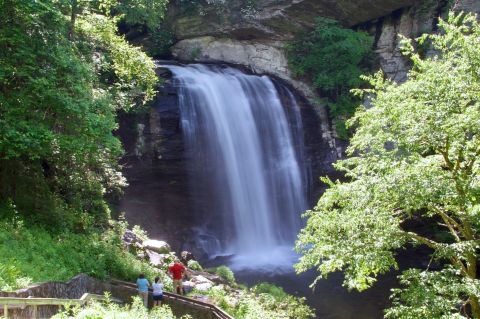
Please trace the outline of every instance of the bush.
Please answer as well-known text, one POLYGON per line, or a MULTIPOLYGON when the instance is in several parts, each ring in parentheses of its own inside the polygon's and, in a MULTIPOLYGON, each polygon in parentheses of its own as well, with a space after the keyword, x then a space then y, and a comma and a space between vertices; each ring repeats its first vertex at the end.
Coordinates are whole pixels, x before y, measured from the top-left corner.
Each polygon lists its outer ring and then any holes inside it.
POLYGON ((282 289, 269 284, 260 284, 260 290, 276 294, 279 298, 278 300, 272 295, 268 293, 263 293, 255 292, 255 289, 227 290, 219 286, 214 287, 206 292, 195 292, 207 295, 215 304, 237 319, 276 319, 280 318, 289 319, 306 319, 314 317, 314 313, 312 309, 305 304, 305 298, 299 298, 286 294, 282 289), (283 292, 283 298, 280 297, 279 291, 283 292))
POLYGON ((171 30, 167 29, 162 25, 155 30, 151 34, 151 40, 152 44, 150 50, 149 48, 149 52, 152 56, 159 57, 166 57, 170 56, 170 49, 176 41, 173 33, 171 30))
POLYGON ((193 270, 200 271, 204 270, 203 269, 202 266, 197 262, 199 261, 193 260, 189 260, 187 264, 187 267, 193 270))
POLYGON ((25 287, 29 285, 32 280, 28 277, 22 277, 19 270, 12 264, 8 265, 0 263, 0 291, 10 291, 17 287, 25 287))
POLYGON ((235 284, 235 277, 233 271, 228 267, 224 265, 218 267, 206 270, 209 272, 216 274, 224 279, 230 284, 235 284))
POLYGON ((252 290, 255 294, 266 294, 270 295, 276 299, 274 300, 280 301, 286 298, 287 297, 287 293, 282 288, 270 283, 263 282, 263 283, 258 284, 253 287, 252 290))

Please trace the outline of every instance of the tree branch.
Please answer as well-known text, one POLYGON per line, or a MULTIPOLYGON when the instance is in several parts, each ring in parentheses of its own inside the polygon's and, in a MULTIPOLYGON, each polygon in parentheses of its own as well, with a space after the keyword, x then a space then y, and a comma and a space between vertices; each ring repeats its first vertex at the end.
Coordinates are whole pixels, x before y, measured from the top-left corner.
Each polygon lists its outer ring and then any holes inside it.
POLYGON ((454 167, 452 162, 451 162, 449 158, 449 154, 450 144, 448 136, 446 138, 445 145, 445 149, 444 151, 440 149, 438 150, 443 157, 445 162, 447 166, 450 170, 453 170, 454 167))
POLYGON ((432 206, 433 210, 437 212, 445 223, 449 230, 455 238, 457 242, 460 242, 461 240, 458 234, 459 231, 462 236, 466 237, 466 234, 464 229, 460 223, 459 223, 440 208, 436 206, 432 206), (454 229, 457 228, 458 232, 454 229))
POLYGON ((439 243, 425 237, 424 237, 412 232, 406 232, 406 233, 410 238, 415 240, 423 244, 424 244, 433 249, 438 249, 439 247, 439 243))

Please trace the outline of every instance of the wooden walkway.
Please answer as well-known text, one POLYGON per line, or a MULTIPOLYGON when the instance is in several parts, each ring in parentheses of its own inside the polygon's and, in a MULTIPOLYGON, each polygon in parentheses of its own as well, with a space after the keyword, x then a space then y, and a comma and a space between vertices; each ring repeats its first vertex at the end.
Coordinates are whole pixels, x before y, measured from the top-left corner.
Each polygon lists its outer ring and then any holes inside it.
MULTIPOLYGON (((234 318, 218 307, 210 303, 205 302, 180 295, 167 292, 164 292, 164 299, 168 301, 168 300, 183 304, 187 307, 191 307, 205 309, 209 310, 216 318, 221 319, 234 319, 234 318)), ((132 283, 118 280, 111 280, 112 283, 116 283, 136 289, 136 285, 132 283)))
MULTIPOLYGON (((38 307, 43 306, 56 306, 60 307, 77 306, 82 306, 92 300, 99 301, 104 301, 106 300, 105 296, 96 294, 85 293, 80 299, 39 298, 27 297, 29 298, 11 297, 0 297, 0 307, 3 311, 3 315, 5 318, 9 318, 9 310, 20 309, 24 309, 28 307, 32 307, 32 318, 38 318, 38 307)), ((169 304, 173 303, 183 308, 187 314, 189 310, 200 310, 209 312, 212 315, 208 317, 219 319, 234 319, 234 318, 218 307, 210 303, 167 292, 164 292, 164 301, 169 304)), ((131 289, 137 289, 136 285, 132 283, 118 280, 112 280, 109 282, 113 285, 122 286, 131 289)), ((119 303, 126 302, 126 300, 122 300, 115 298, 109 298, 111 301, 119 303)))
MULTIPOLYGON (((70 299, 48 298, 38 298, 30 297, 26 298, 12 297, 0 297, 0 304, 2 307, 4 312, 3 317, 8 318, 8 309, 24 309, 27 307, 33 307, 33 318, 37 318, 37 311, 39 306, 82 306, 89 302, 93 300, 98 301, 104 301, 106 300, 105 296, 101 295, 85 293, 80 299, 70 299)), ((109 299, 115 302, 120 302, 120 300, 113 298, 109 299)))

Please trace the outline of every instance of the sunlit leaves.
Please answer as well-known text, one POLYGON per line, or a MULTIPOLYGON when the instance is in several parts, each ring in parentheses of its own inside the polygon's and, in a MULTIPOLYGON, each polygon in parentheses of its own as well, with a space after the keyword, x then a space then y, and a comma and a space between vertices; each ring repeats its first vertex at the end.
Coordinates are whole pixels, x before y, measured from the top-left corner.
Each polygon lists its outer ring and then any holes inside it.
POLYGON ((157 79, 154 70, 154 63, 140 50, 128 44, 123 37, 118 35, 116 20, 109 12, 117 1, 55 0, 21 1, 5 0, 0 3, 0 11, 4 19, 0 31, 0 204, 12 199, 26 219, 53 227, 83 229, 94 224, 104 224, 109 216, 109 209, 104 200, 104 195, 109 192, 115 192, 125 185, 125 180, 121 175, 117 161, 122 152, 120 141, 111 134, 118 126, 115 113, 120 109, 126 110, 152 99, 157 79), (93 218, 82 218, 87 213, 93 218))
POLYGON ((387 272, 396 265, 395 250, 408 244, 427 245, 433 252, 431 259, 446 268, 439 271, 411 270, 404 273, 400 282, 407 288, 394 292, 394 307, 387 312, 388 318, 460 318, 470 311, 475 319, 480 317, 476 271, 480 239, 479 207, 480 103, 480 26, 472 15, 450 16, 449 22, 440 21, 440 26, 445 32, 424 36, 419 40, 435 49, 434 54, 424 57, 418 54, 409 40, 404 40, 406 54, 412 58, 413 66, 407 82, 400 84, 384 81, 381 72, 367 79, 374 89, 354 91, 368 100, 368 107, 361 107, 348 124, 357 130, 348 149, 349 158, 336 163, 335 167, 345 174, 345 182, 329 182, 329 188, 320 199, 315 210, 307 213, 308 221, 297 242, 297 249, 304 254, 297 266, 299 272, 315 267, 320 273, 319 279, 338 269, 345 272, 345 286, 361 290, 370 286, 378 274, 387 272), (407 225, 411 220, 425 228, 422 232, 407 225))

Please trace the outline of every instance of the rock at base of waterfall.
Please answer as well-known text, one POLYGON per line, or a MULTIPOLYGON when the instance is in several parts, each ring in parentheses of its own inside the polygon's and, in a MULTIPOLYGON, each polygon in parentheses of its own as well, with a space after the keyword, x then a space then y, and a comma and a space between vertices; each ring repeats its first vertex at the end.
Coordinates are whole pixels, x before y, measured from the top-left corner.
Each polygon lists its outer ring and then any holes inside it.
POLYGON ((161 267, 163 264, 165 257, 164 257, 165 255, 157 253, 157 252, 150 250, 146 249, 148 250, 145 251, 148 257, 150 264, 155 267, 161 267))
POLYGON ((209 283, 212 284, 212 281, 201 275, 197 275, 197 276, 192 277, 190 281, 191 281, 197 284, 209 283))
POLYGON ((127 247, 136 243, 140 243, 143 241, 131 230, 127 229, 123 235, 122 237, 122 241, 124 242, 127 247))
POLYGON ((183 288, 185 293, 189 293, 189 292, 193 291, 193 290, 195 287, 195 283, 194 283, 190 281, 187 281, 183 282, 183 288))
POLYGON ((171 250, 170 245, 164 241, 150 239, 143 242, 143 244, 144 248, 158 253, 169 253, 171 250))
POLYGON ((204 283, 198 284, 195 285, 195 289, 198 291, 207 291, 213 287, 213 284, 211 283, 207 283, 208 282, 204 283))
POLYGON ((196 281, 192 278, 198 277, 196 278, 201 277, 205 278, 211 282, 215 283, 216 284, 227 284, 226 280, 219 276, 215 274, 211 274, 203 271, 194 271, 196 270, 187 269, 185 274, 187 279, 191 281, 196 281))

